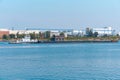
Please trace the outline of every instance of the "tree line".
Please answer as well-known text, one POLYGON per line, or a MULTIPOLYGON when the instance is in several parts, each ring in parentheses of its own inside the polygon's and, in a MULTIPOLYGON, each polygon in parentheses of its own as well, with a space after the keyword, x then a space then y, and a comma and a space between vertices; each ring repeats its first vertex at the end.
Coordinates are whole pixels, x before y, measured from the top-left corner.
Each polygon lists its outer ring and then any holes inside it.
MULTIPOLYGON (((98 37, 99 33, 97 32, 95 32, 93 33, 92 29, 87 29, 86 31, 86 35, 82 36, 78 35, 74 36, 75 35, 67 35, 69 36, 65 39, 78 39, 81 38, 79 39, 84 38, 95 37, 93 38, 98 37)), ((33 39, 38 39, 38 40, 42 39, 40 40, 45 39, 50 40, 51 38, 50 32, 51 33, 50 31, 46 31, 46 32, 41 33, 43 32, 35 33, 36 32, 30 33, 29 34, 32 40, 33 39)), ((3 35, 2 38, 4 40, 16 39, 20 39, 24 38, 26 34, 22 33, 24 34, 20 34, 19 32, 15 34, 3 35)), ((64 32, 62 32, 61 31, 60 36, 65 36, 64 32)), ((108 35, 104 35, 101 37, 108 37, 108 35)), ((53 35, 52 38, 56 36, 54 35, 53 35)), ((117 36, 119 36, 118 34, 117 36)))
MULTIPOLYGON (((43 33, 39 32, 39 33, 32 32, 34 33, 29 33, 29 34, 32 40, 33 39, 46 39, 50 38, 50 31, 47 31, 43 33)), ((27 35, 23 33, 24 34, 20 34, 19 32, 15 34, 13 34, 5 35, 5 33, 2 37, 2 39, 6 40, 13 39, 21 39, 25 37, 27 35)))

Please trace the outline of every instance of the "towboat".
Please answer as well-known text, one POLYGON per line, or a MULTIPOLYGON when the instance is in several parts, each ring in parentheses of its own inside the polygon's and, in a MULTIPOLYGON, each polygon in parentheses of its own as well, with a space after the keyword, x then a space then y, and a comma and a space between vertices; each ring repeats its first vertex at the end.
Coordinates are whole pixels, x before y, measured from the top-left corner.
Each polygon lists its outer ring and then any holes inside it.
POLYGON ((9 44, 21 44, 24 43, 22 44, 27 43, 38 43, 38 40, 32 40, 30 36, 31 35, 26 35, 25 37, 19 40, 13 41, 9 41, 9 44))

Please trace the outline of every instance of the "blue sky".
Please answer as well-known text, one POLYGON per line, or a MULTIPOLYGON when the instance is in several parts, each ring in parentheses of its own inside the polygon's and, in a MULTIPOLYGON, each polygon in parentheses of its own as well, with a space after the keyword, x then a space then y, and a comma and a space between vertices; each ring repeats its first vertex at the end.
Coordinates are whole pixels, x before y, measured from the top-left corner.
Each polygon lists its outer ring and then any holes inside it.
POLYGON ((118 29, 120 26, 120 0, 0 0, 0 28, 4 28, 4 27, 8 28, 13 27, 17 28, 32 27, 51 28, 74 28, 76 29, 88 27, 103 27, 110 26, 118 29))

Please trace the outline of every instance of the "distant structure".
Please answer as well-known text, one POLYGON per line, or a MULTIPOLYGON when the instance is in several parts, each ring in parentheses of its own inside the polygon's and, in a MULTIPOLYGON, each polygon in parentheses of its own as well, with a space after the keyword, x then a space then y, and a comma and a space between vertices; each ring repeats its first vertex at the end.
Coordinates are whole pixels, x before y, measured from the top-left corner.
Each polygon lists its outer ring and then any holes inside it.
POLYGON ((19 33, 20 34, 25 34, 25 33, 29 34, 30 33, 36 33, 37 34, 41 31, 39 30, 9 30, 10 34, 15 34, 19 33))
POLYGON ((94 32, 93 33, 93 29, 88 27, 87 29, 86 27, 86 32, 85 36, 87 36, 91 37, 92 36, 94 32))
POLYGON ((73 30, 72 33, 73 36, 82 36, 80 37, 84 36, 84 31, 82 30, 73 30))
POLYGON ((9 30, 7 29, 0 29, 0 39, 2 39, 3 35, 7 35, 8 37, 9 33, 9 30))
MULTIPOLYGON (((96 36, 96 37, 100 36, 104 36, 107 35, 105 36, 115 35, 115 30, 112 29, 112 27, 106 27, 100 28, 102 27, 98 28, 91 28, 89 27, 85 29, 74 29, 76 30, 72 29, 41 29, 37 28, 39 29, 35 28, 28 28, 21 30, 17 30, 13 28, 11 30, 7 29, 0 29, 0 38, 2 38, 4 34, 5 35, 14 34, 16 36, 18 34, 35 34, 39 35, 42 39, 47 37, 52 38, 53 36, 57 36, 54 38, 57 40, 63 40, 63 35, 64 37, 64 38, 71 37, 81 37, 86 36, 91 37, 96 36)), ((120 36, 120 33, 119 34, 120 36)))
POLYGON ((111 28, 113 27, 105 27, 101 28, 94 28, 92 29, 93 33, 98 32, 99 36, 110 35, 114 35, 114 31, 116 31, 111 28))

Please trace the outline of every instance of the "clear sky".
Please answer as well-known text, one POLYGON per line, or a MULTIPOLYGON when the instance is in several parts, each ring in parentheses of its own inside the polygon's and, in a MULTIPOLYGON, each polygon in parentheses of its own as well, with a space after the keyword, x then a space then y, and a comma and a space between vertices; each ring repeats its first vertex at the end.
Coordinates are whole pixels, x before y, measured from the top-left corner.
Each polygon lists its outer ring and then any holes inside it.
POLYGON ((120 26, 120 0, 0 0, 0 28, 2 28, 7 27, 5 28, 16 27, 20 28, 29 27, 33 27, 50 28, 76 28, 76 29, 88 27, 105 27, 110 26, 118 29, 120 26))

